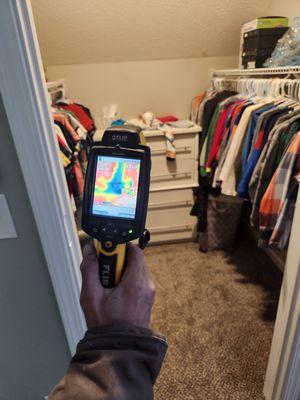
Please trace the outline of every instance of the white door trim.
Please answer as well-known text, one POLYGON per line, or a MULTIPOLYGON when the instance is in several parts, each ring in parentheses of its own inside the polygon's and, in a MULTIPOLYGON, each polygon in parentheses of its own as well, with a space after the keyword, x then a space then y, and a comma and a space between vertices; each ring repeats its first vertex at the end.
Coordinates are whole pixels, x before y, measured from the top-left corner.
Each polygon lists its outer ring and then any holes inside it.
POLYGON ((267 400, 299 400, 300 396, 300 381, 299 377, 300 365, 300 243, 299 238, 300 216, 300 190, 297 199, 287 258, 281 290, 273 336, 271 349, 266 376, 264 388, 264 393, 267 400))
POLYGON ((82 336, 85 329, 85 324, 79 303, 79 294, 81 282, 79 266, 82 257, 74 220, 68 196, 68 192, 63 169, 60 162, 57 142, 53 132, 53 122, 50 116, 43 69, 30 3, 26 0, 1 0, 0 5, 0 89, 22 171, 44 252, 71 353, 82 336))

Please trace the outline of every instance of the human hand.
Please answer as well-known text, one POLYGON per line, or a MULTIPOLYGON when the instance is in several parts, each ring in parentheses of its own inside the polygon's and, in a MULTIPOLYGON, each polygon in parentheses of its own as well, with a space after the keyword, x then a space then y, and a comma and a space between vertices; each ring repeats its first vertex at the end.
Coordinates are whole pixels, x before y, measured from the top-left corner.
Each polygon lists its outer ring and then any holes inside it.
POLYGON ((80 303, 83 310, 88 328, 99 326, 119 324, 129 324, 138 326, 148 328, 155 296, 155 286, 149 275, 144 259, 142 250, 135 245, 129 244, 126 269, 120 283, 115 287, 111 289, 104 288, 100 281, 99 275, 98 262, 94 248, 88 244, 83 250, 83 260, 81 265, 82 279, 82 287, 80 299, 80 303))

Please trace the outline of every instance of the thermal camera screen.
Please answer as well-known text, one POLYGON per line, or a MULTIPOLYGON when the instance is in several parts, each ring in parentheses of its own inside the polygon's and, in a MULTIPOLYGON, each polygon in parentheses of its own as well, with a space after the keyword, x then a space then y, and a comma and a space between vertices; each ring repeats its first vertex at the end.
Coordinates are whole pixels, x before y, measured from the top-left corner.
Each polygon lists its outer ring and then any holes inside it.
POLYGON ((92 214, 110 217, 114 217, 128 219, 134 219, 135 217, 141 160, 115 157, 102 156, 98 156, 97 159, 95 184, 93 197, 92 214))

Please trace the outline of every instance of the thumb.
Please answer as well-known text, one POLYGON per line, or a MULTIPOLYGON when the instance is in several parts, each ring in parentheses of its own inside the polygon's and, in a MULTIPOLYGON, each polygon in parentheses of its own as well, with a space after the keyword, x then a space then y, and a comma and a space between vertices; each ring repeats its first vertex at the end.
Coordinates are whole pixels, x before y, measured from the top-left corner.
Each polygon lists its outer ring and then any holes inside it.
POLYGON ((96 255, 95 249, 91 244, 87 244, 83 249, 83 260, 80 268, 82 276, 82 292, 87 292, 91 295, 95 290, 99 290, 99 287, 102 288, 102 286, 100 282, 98 266, 98 261, 96 255))

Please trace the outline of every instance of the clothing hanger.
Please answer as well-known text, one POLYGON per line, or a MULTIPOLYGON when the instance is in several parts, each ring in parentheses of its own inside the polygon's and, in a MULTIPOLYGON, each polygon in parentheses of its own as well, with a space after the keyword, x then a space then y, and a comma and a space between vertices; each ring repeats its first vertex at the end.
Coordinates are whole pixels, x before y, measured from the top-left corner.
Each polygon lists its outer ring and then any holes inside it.
POLYGON ((283 103, 282 104, 291 108, 295 107, 299 102, 298 95, 297 96, 299 81, 288 79, 284 79, 284 83, 282 87, 283 89, 283 94, 285 99, 283 103), (287 88, 287 93, 286 90, 286 86, 287 88))
POLYGON ((256 93, 255 88, 255 83, 254 79, 249 79, 248 78, 246 87, 247 85, 248 96, 251 101, 255 102, 259 100, 259 99, 256 93))
POLYGON ((285 98, 284 93, 285 93, 284 90, 285 80, 276 78, 273 83, 274 89, 273 95, 276 100, 274 103, 275 106, 284 104, 286 102, 287 98, 285 98))
POLYGON ((256 97, 256 101, 259 105, 259 103, 265 104, 263 103, 269 103, 274 101, 272 94, 271 86, 268 84, 268 80, 264 79, 260 78, 262 79, 257 79, 257 83, 258 93, 257 91, 258 96, 256 97))
POLYGON ((295 82, 294 85, 295 86, 294 93, 295 104, 294 109, 295 111, 300 110, 300 80, 298 79, 293 82, 295 82))

